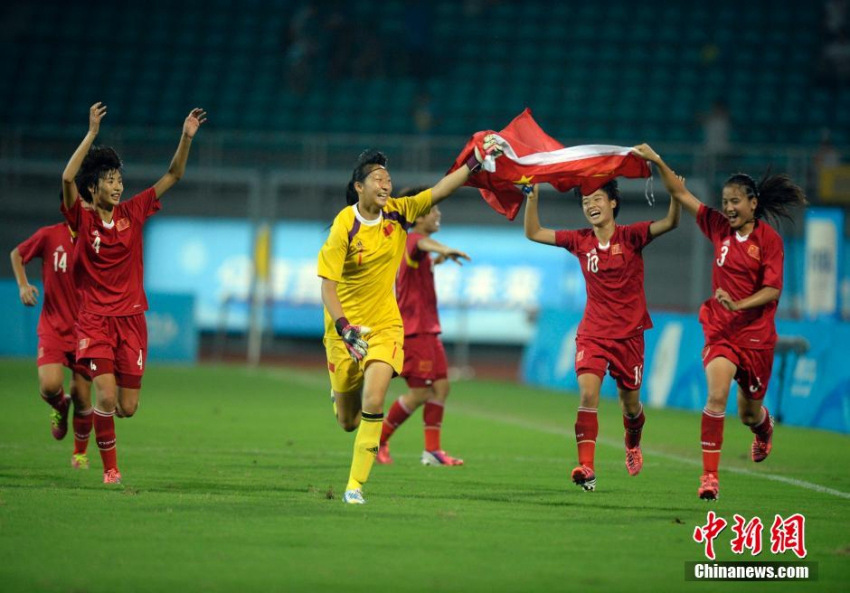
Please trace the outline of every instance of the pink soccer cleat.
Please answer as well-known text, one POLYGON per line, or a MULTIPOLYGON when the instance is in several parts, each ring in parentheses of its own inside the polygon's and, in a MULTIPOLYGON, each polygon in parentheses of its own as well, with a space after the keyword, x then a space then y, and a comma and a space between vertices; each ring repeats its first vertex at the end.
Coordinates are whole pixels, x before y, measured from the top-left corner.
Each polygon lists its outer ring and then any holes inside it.
POLYGON ((380 445, 376 457, 376 462, 379 464, 388 465, 394 463, 390 453, 388 444, 385 443, 380 445))
POLYGON ((640 446, 637 446, 626 450, 626 457, 625 462, 629 475, 634 476, 638 475, 642 469, 643 463, 642 452, 640 446))
POLYGON ((421 458, 422 465, 431 466, 460 466, 464 464, 463 459, 453 458, 444 451, 440 450, 436 451, 423 451, 421 458))
POLYGON ((113 468, 105 471, 104 473, 103 484, 121 484, 121 474, 117 468, 113 468))
POLYGON ((571 478, 576 485, 582 488, 586 491, 591 491, 595 490, 596 482, 594 470, 586 465, 580 465, 573 469, 571 474, 571 478))
POLYGON ((772 416, 770 419, 769 428, 766 434, 757 434, 755 435, 751 450, 751 456, 753 461, 757 463, 764 461, 770 453, 772 448, 772 439, 774 428, 774 422, 772 416))
POLYGON ((701 477, 700 487, 699 487, 698 492, 699 498, 705 500, 718 500, 719 485, 717 475, 713 473, 704 473, 701 477))

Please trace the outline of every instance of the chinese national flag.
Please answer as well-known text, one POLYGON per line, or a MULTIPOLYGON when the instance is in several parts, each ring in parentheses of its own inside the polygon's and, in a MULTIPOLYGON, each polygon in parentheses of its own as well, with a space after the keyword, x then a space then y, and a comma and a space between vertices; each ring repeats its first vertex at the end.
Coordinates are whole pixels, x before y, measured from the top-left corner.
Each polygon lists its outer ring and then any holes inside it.
POLYGON ((456 170, 466 162, 476 145, 482 150, 483 138, 493 132, 506 143, 504 154, 497 159, 487 158, 480 172, 471 176, 465 185, 479 188, 483 198, 493 209, 512 220, 516 217, 524 197, 518 185, 548 183, 562 193, 578 186, 583 195, 588 195, 618 176, 635 178, 651 176, 649 165, 642 159, 631 153, 631 147, 604 145, 584 145, 565 147, 545 133, 534 120, 529 109, 525 110, 500 132, 489 130, 474 133, 448 172, 456 170))

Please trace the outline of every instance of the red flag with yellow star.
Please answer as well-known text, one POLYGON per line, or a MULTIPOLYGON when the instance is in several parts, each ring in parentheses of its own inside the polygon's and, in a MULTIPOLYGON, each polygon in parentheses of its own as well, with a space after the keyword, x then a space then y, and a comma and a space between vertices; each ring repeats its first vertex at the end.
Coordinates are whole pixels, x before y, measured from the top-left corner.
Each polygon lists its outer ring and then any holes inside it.
POLYGON ((516 217, 524 198, 520 186, 526 184, 549 183, 562 193, 578 186, 583 195, 589 195, 616 177, 645 178, 651 175, 647 162, 633 154, 630 147, 606 145, 584 145, 565 147, 543 131, 532 117, 528 107, 500 132, 489 130, 474 133, 448 172, 453 171, 464 164, 477 146, 483 155, 483 138, 489 134, 496 134, 505 154, 497 159, 486 158, 481 171, 471 176, 465 185, 479 188, 483 198, 493 209, 512 220, 516 217))

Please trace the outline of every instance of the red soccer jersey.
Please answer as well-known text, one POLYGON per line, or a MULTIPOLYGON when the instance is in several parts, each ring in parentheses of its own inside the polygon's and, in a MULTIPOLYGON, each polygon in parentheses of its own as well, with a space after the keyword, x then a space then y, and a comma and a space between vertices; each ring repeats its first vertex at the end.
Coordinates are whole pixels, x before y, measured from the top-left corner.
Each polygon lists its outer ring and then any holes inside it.
POLYGON ((78 294, 72 278, 75 242, 67 224, 61 223, 38 229, 31 237, 17 246, 18 251, 25 265, 35 257, 42 258, 42 277, 44 288, 43 306, 37 330, 39 336, 51 335, 67 343, 70 351, 75 348, 74 327, 79 303, 78 294))
POLYGON ((71 226, 78 234, 79 241, 75 274, 75 281, 81 293, 80 307, 82 311, 105 316, 123 316, 143 313, 148 307, 143 285, 143 226, 147 219, 162 207, 152 187, 130 199, 115 206, 111 224, 104 223, 96 211, 83 208, 79 197, 69 211, 62 205, 62 211, 71 226))
POLYGON ((417 243, 426 235, 411 233, 407 237, 404 256, 399 271, 396 283, 397 300, 403 321, 405 336, 417 334, 439 334, 441 330, 437 308, 437 300, 434 282, 432 260, 429 252, 418 250, 417 243))
POLYGON ((701 307, 699 316, 707 341, 726 340, 741 347, 759 349, 773 348, 777 339, 774 318, 779 301, 773 301, 763 306, 743 311, 729 312, 713 297, 713 293, 719 288, 726 290, 734 301, 748 297, 767 285, 782 291, 784 250, 782 240, 778 233, 765 222, 757 220, 752 232, 747 237, 741 237, 730 226, 727 218, 717 210, 701 205, 697 215, 697 222, 701 230, 714 244, 714 263, 712 272, 712 297, 705 301, 701 307))
POLYGON ((644 288, 644 266, 641 251, 653 238, 649 230, 651 222, 647 221, 628 225, 616 225, 614 233, 607 246, 601 246, 592 229, 556 230, 556 245, 566 249, 578 257, 586 283, 587 299, 584 315, 577 332, 578 336, 585 336, 610 339, 621 339, 636 336, 653 326, 647 309, 644 288))

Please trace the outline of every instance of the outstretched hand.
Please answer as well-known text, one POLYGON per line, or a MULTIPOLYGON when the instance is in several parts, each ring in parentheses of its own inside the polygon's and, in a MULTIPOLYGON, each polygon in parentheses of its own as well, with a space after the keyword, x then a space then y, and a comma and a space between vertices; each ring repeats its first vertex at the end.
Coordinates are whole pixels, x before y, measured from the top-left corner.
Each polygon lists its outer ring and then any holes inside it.
POLYGON ((107 107, 100 102, 97 102, 90 107, 89 120, 89 133, 90 133, 96 136, 99 132, 100 123, 107 111, 107 107))
POLYGON ((462 267, 463 263, 461 260, 471 261, 471 258, 466 253, 456 249, 448 248, 445 253, 441 253, 434 261, 435 265, 441 264, 450 259, 462 267))
POLYGON ((183 125, 183 133, 187 135, 189 138, 193 138, 202 124, 207 121, 207 113, 201 108, 194 108, 186 118, 183 125))
POLYGON ((484 159, 488 156, 493 156, 493 158, 499 158, 504 152, 504 143, 494 134, 489 134, 484 137, 483 146, 483 154, 476 145, 474 149, 475 158, 479 163, 483 163, 484 159))
POLYGON ((632 152, 638 156, 648 161, 653 162, 658 162, 661 158, 659 154, 653 150, 651 146, 645 143, 632 147, 632 152))

